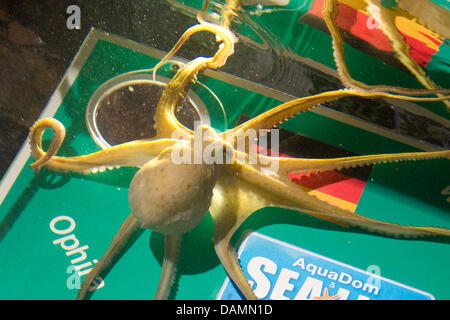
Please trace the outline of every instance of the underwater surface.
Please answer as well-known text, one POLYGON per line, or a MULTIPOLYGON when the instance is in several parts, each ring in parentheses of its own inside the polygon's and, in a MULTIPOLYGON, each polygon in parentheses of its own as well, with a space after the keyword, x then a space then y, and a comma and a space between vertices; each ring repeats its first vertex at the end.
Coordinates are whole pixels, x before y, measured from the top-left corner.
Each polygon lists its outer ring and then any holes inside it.
MULTIPOLYGON (((161 88, 153 88, 151 98, 144 82, 128 83, 111 92, 113 80, 130 80, 135 70, 153 66, 164 54, 172 48, 186 29, 197 23, 196 14, 203 4, 201 0, 131 1, 1 1, 0 6, 0 144, 0 178, 28 136, 30 127, 45 107, 47 111, 57 104, 56 117, 68 128, 64 146, 58 154, 65 156, 88 154, 98 150, 98 141, 92 139, 88 119, 90 109, 107 143, 114 144, 155 135, 153 113, 161 88), (145 116, 135 110, 135 106, 152 110, 145 116), (79 22, 70 9, 79 8, 79 22), (98 101, 99 108, 91 110, 92 101, 98 101)), ((282 102, 344 87, 337 76, 330 36, 320 11, 323 0, 257 1, 247 0, 245 8, 234 18, 233 31, 239 39, 234 52, 220 72, 208 71, 198 77, 206 86, 192 89, 208 107, 207 115, 216 129, 230 128, 282 102), (225 116, 229 123, 219 123, 225 116)), ((90 245, 89 258, 101 257, 123 215, 130 211, 127 202, 128 186, 137 168, 126 168, 97 175, 34 174, 24 162, 32 160, 22 156, 24 166, 1 208, 0 236, 7 263, 1 267, 5 288, 13 288, 16 294, 40 297, 41 289, 37 284, 28 290, 28 279, 34 276, 41 281, 50 269, 25 268, 34 261, 43 261, 41 268, 55 268, 58 279, 48 291, 48 297, 71 298, 75 293, 64 286, 67 257, 58 247, 56 222, 73 222, 82 249, 90 245), (10 276, 19 264, 26 270, 18 282, 10 276), (65 292, 57 297, 58 289, 65 292), (25 259, 20 254, 29 253, 25 259)), ((281 153, 291 157, 324 158, 396 151, 448 148, 450 137, 447 110, 442 102, 421 104, 393 101, 347 98, 322 106, 319 113, 309 112, 292 119, 280 128, 281 153)), ((294 214, 285 214, 280 222, 279 211, 265 208, 262 217, 250 219, 242 226, 242 235, 255 229, 283 241, 334 257, 363 269, 369 260, 383 266, 383 274, 431 293, 438 298, 449 296, 442 284, 448 282, 448 275, 443 271, 443 278, 423 276, 437 274, 448 262, 448 243, 406 241, 357 233, 346 232, 308 217, 299 222, 294 214), (395 260, 400 252, 408 258, 395 260)), ((327 177, 338 184, 349 180, 357 184, 356 195, 341 194, 342 186, 324 191, 326 196, 334 196, 337 189, 354 211, 356 207, 369 217, 398 218, 404 223, 448 227, 448 193, 446 160, 348 169, 327 177)), ((352 77, 365 83, 418 88, 423 88, 397 59, 374 21, 353 7, 362 1, 340 0, 340 15, 337 20, 344 40, 345 57, 352 77)), ((193 292, 182 289, 177 298, 215 298, 225 274, 210 244, 212 219, 208 216, 187 239, 189 250, 183 252, 180 266, 181 288, 194 288, 193 292)), ((162 235, 152 231, 150 239, 141 240, 134 254, 127 256, 128 266, 146 265, 138 272, 122 269, 107 280, 118 283, 102 297, 145 298, 150 291, 147 282, 156 286, 164 253, 162 235), (120 288, 131 273, 138 287, 130 287, 131 295, 120 288), (143 275, 152 281, 137 279, 143 275)), ((399 15, 398 28, 411 46, 408 56, 421 66, 435 83, 448 88, 449 51, 447 39, 431 32, 411 18, 399 15)), ((214 35, 203 32, 191 37, 175 55, 189 60, 201 56, 211 56, 218 50, 214 35)), ((182 105, 177 105, 178 119, 189 127, 199 118, 192 107, 202 110, 203 106, 188 93, 182 105)), ((305 188, 322 188, 315 175, 288 177, 305 188)), ((214 11, 207 17, 214 20, 223 0, 210 4, 214 11)), ((158 77, 178 70, 175 65, 158 70, 158 77)), ((102 172, 106 169, 103 165, 91 171, 102 172)), ((395 1, 382 1, 388 7, 395 1)))

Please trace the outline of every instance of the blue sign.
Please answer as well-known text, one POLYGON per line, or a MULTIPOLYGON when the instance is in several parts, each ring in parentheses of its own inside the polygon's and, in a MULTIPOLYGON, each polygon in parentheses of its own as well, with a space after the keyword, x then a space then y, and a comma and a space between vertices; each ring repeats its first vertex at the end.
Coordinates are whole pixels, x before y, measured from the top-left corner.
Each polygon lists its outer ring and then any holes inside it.
MULTIPOLYGON (((362 270, 277 240, 257 233, 252 233, 241 246, 239 254, 240 263, 257 297, 264 300, 303 300, 307 299, 330 300, 430 300, 435 298, 430 294, 382 277, 377 274, 362 270)), ((231 281, 227 278, 218 296, 222 300, 238 300, 242 298, 231 281)))

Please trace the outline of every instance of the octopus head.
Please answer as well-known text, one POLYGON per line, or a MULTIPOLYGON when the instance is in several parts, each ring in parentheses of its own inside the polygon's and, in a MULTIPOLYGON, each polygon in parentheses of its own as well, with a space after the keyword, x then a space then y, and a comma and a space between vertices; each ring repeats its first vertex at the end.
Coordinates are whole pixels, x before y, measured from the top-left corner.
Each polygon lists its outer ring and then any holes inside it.
MULTIPOLYGON (((139 170, 131 182, 129 190, 129 204, 133 214, 140 223, 141 227, 165 234, 184 233, 194 228, 204 217, 208 211, 211 201, 213 188, 215 184, 215 166, 204 163, 197 164, 189 163, 176 163, 171 158, 172 151, 168 150, 150 161, 139 170)), ((188 151, 189 146, 185 145, 173 148, 183 148, 188 151)))

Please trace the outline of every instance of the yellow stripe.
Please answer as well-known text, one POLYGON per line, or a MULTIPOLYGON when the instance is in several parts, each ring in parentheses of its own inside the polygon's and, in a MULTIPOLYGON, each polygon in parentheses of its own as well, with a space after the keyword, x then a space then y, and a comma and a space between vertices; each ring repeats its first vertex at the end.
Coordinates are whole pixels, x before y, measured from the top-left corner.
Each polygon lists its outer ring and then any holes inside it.
POLYGON ((357 205, 351 202, 332 196, 316 190, 311 191, 307 194, 313 195, 320 199, 320 200, 325 201, 343 209, 346 209, 355 212, 357 205))
POLYGON ((438 51, 439 47, 442 42, 442 38, 438 36, 425 27, 421 25, 402 16, 397 15, 395 18, 395 24, 399 31, 408 35, 425 44, 425 45, 433 50, 438 51), (426 35, 439 42, 439 45, 434 42, 429 38, 425 36, 426 35))
POLYGON ((299 185, 298 186, 310 195, 314 196, 321 200, 329 203, 338 207, 355 212, 356 210, 357 204, 329 195, 317 190, 313 190, 309 188, 299 185))

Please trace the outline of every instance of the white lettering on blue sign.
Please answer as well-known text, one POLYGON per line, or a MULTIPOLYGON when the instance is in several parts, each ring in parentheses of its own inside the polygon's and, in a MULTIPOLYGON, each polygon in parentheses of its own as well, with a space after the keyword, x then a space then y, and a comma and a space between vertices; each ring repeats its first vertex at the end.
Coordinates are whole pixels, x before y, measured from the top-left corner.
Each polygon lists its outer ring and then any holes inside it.
MULTIPOLYGON (((408 299, 419 300, 429 300, 435 298, 430 294, 379 276, 379 272, 374 274, 328 258, 257 233, 253 233, 242 243, 239 253, 239 259, 244 272, 257 297, 266 300, 305 300, 309 299, 370 300, 404 300, 408 299)), ((217 298, 223 300, 235 300, 243 298, 228 277, 220 290, 217 298)))

